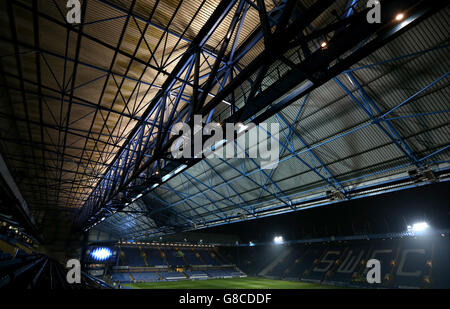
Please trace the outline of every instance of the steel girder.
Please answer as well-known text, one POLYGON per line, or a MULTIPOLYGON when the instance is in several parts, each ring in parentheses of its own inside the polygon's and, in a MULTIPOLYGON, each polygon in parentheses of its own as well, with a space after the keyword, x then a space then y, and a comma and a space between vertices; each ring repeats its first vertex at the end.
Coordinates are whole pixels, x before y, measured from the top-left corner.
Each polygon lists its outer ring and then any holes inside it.
MULTIPOLYGON (((149 124, 139 122, 131 132, 127 144, 133 145, 131 152, 123 146, 119 151, 105 175, 108 180, 99 182, 82 209, 79 222, 81 224, 85 222, 90 216, 102 208, 106 202, 110 202, 111 198, 113 197, 133 180, 142 174, 142 165, 151 160, 148 155, 152 156, 151 149, 162 143, 166 134, 168 127, 166 124, 164 129, 162 122, 172 122, 176 119, 182 119, 188 111, 177 112, 178 105, 180 104, 180 98, 186 83, 183 83, 178 93, 176 100, 172 101, 167 95, 168 91, 177 86, 176 83, 184 73, 189 78, 196 56, 201 56, 197 51, 203 46, 233 7, 237 1, 222 1, 208 20, 194 40, 192 40, 190 47, 183 55, 164 83, 160 90, 152 101, 142 117, 144 119, 154 116, 162 120, 157 127, 156 123, 149 124), (155 131, 159 132, 154 139, 152 134, 155 131)), ((155 173, 159 164, 153 164, 150 169, 149 176, 155 173)), ((240 11, 235 14, 236 18, 240 16, 240 11)), ((244 2, 240 1, 240 8, 244 2)))
MULTIPOLYGON (((134 148, 130 158, 128 151, 121 151, 105 176, 110 181, 101 181, 94 190, 91 196, 82 209, 81 221, 86 220, 89 215, 96 213, 120 191, 132 181, 137 178, 148 169, 147 175, 155 174, 156 170, 160 167, 156 157, 161 156, 162 152, 151 154, 149 160, 142 154, 152 148, 158 150, 166 148, 169 143, 166 133, 175 119, 182 119, 185 115, 173 116, 180 101, 176 101, 164 129, 161 121, 158 130, 157 138, 150 143, 150 136, 142 137, 145 130, 153 130, 154 126, 150 128, 140 124, 132 131, 131 144, 143 145, 143 150, 134 148), (123 167, 127 170, 122 173, 123 167), (160 147, 164 141, 164 147, 160 147), (127 165, 123 164, 128 160, 127 165)), ((190 115, 200 111, 206 99, 206 94, 219 79, 216 75, 223 75, 222 88, 231 74, 230 72, 218 71, 224 58, 226 49, 240 17, 248 8, 247 2, 240 0, 227 34, 223 41, 218 55, 206 82, 202 86, 203 92, 199 94, 199 98, 192 99, 195 108, 183 108, 190 115)), ((209 27, 216 27, 218 24, 216 19, 221 19, 233 7, 234 2, 226 5, 227 12, 223 12, 224 7, 219 7, 204 27, 197 37, 193 41, 189 50, 178 63, 171 76, 176 76, 184 73, 189 76, 196 57, 200 53, 195 53, 204 43, 206 39, 214 30, 209 27)), ((325 1, 315 5, 305 14, 306 18, 300 23, 291 26, 288 36, 293 37, 301 31, 295 27, 301 25, 305 26, 323 12, 334 1, 325 1)), ((143 118, 154 114, 163 119, 166 107, 165 101, 167 98, 164 91, 160 91, 144 114, 143 118)), ((280 25, 277 29, 277 33, 281 32, 286 25, 295 1, 288 1, 285 6, 289 10, 282 11, 280 18, 280 25)), ((162 88, 166 90, 175 85, 175 78, 168 78, 162 88)), ((241 58, 246 51, 244 51, 233 60, 234 61, 241 58)), ((199 84, 195 80, 193 84, 199 84)), ((198 80, 199 76, 193 78, 198 80)), ((254 41, 250 45, 255 45, 254 41)), ((93 217, 93 221, 98 220, 93 217)), ((268 13, 264 12, 262 16, 268 13)), ((229 65, 230 69, 234 69, 229 65)))
MULTIPOLYGON (((266 50, 227 84, 227 78, 233 75, 234 69, 219 71, 224 55, 220 51, 208 80, 203 85, 204 92, 192 98, 193 107, 184 108, 185 113, 176 117, 175 107, 168 118, 166 113, 166 122, 160 121, 157 142, 144 141, 142 135, 149 129, 142 125, 136 129, 129 141, 131 145, 116 158, 107 175, 108 180, 102 180, 84 207, 80 223, 88 219, 87 227, 99 218, 95 216, 88 218, 106 206, 111 205, 111 200, 119 193, 124 191, 133 195, 139 192, 127 189, 131 184, 136 185, 136 180, 143 180, 142 174, 146 174, 143 184, 148 187, 161 181, 161 175, 154 177, 164 163, 159 162, 165 159, 165 151, 171 143, 166 133, 175 119, 184 119, 187 123, 194 110, 205 116, 209 114, 223 101, 234 95, 234 89, 239 88, 256 70, 260 72, 256 80, 252 82, 252 88, 244 106, 230 116, 225 122, 244 121, 251 118, 260 111, 264 110, 252 121, 258 123, 276 113, 295 100, 321 85, 403 32, 412 27, 440 7, 422 3, 413 9, 416 18, 403 28, 392 24, 370 25, 365 21, 365 14, 360 13, 351 16, 351 21, 346 21, 348 28, 334 37, 327 50, 313 53, 298 65, 294 65, 291 71, 273 85, 263 91, 259 90, 259 85, 266 72, 264 63, 273 61, 291 46, 291 40, 320 13, 333 2, 324 1, 309 10, 305 20, 298 20, 287 26, 284 35, 280 35, 278 40, 268 33, 268 19, 265 14, 260 14, 262 21, 262 36, 270 42, 266 44, 266 50), (330 67, 330 65, 351 47, 365 40, 374 33, 378 34, 374 40, 364 45, 345 59, 330 67), (298 85, 299 80, 309 80, 313 83, 309 88, 293 93, 276 104, 271 106, 272 102, 298 85), (205 94, 219 78, 223 78, 221 90, 205 105, 205 94), (140 129, 141 137, 136 136, 140 129), (146 151, 149 157, 143 156, 146 151), (132 150, 131 157, 128 151, 132 150)), ((196 63, 200 59, 199 46, 193 43, 191 48, 192 52, 185 55, 185 62, 180 61, 178 73, 189 75, 196 63)), ((393 12, 411 7, 412 1, 393 1, 388 5, 383 7, 383 20, 393 20, 393 12)), ((157 103, 148 109, 146 115, 156 114, 164 120, 167 97, 163 93, 153 101, 157 103)), ((193 89, 199 91, 198 72, 194 77, 193 89)), ((320 34, 306 38, 297 39, 303 44, 320 34)), ((338 26, 342 27, 343 22, 339 22, 333 27, 329 27, 328 31, 336 30, 338 26)), ((286 21, 286 14, 290 12, 284 11, 278 22, 286 21)), ((236 14, 240 14, 245 8, 241 2, 236 14)), ((169 88, 175 84, 172 77, 167 84, 169 88)), ((312 148, 305 144, 309 152, 314 156, 312 148)), ((245 50, 235 58, 240 60, 245 50)), ((185 162, 188 167, 196 162, 185 162)), ((222 50, 227 49, 225 40, 222 50)), ((332 179, 333 175, 329 173, 328 178, 332 179)), ((271 175, 266 175, 267 182, 271 175)), ((320 158, 315 158, 320 164, 320 158)), ((233 61, 232 57, 227 61, 233 61)), ((340 184, 334 179, 336 184, 340 184)))

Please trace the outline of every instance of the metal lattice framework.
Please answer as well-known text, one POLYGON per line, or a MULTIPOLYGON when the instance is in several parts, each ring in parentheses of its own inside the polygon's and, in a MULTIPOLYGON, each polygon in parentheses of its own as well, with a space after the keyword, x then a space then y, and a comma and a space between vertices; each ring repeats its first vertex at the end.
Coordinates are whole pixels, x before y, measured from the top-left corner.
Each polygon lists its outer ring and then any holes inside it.
POLYGON ((42 217, 52 209, 74 209, 73 218, 86 231, 101 222, 99 228, 117 233, 118 237, 151 238, 162 234, 223 224, 308 208, 446 179, 448 163, 448 108, 445 104, 448 93, 448 10, 444 4, 402 0, 391 1, 381 4, 382 23, 368 23, 366 1, 249 1, 141 1, 83 0, 80 26, 65 22, 65 1, 11 1, 2 4, 1 58, 2 92, 2 153, 36 216, 42 217), (174 160, 168 149, 175 137, 170 134, 173 125, 181 121, 191 124, 194 114, 201 114, 205 122, 231 122, 278 123, 282 129, 278 140, 281 151, 278 166, 271 170, 261 169, 257 158, 174 160), (405 22, 395 22, 396 12, 405 12, 405 22), (433 30, 440 35, 423 37, 433 30))

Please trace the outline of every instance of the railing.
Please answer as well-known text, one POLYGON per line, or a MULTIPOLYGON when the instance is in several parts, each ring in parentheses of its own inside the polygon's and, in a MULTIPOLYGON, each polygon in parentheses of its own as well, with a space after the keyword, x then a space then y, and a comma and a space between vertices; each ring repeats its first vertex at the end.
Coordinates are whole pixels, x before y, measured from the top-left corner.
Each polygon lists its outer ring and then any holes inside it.
POLYGON ((30 273, 34 269, 43 263, 44 259, 43 257, 34 256, 26 257, 9 260, 0 262, 0 273, 1 271, 0 280, 0 288, 2 288, 10 286, 14 286, 14 284, 30 273))
POLYGON ((29 255, 13 259, 0 262, 0 288, 30 289, 34 288, 47 289, 112 289, 112 287, 105 282, 84 272, 81 272, 81 283, 77 284, 69 284, 66 279, 67 273, 67 269, 58 262, 44 255, 29 255))

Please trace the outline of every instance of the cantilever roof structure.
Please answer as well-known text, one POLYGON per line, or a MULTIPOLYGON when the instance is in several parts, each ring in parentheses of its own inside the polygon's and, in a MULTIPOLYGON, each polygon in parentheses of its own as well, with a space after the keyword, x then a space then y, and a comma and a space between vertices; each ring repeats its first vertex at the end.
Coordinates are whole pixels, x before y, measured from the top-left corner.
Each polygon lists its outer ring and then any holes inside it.
POLYGON ((0 151, 39 225, 49 225, 49 212, 65 213, 84 231, 94 228, 111 232, 120 239, 149 239, 163 234, 212 226, 313 207, 438 181, 448 174, 449 148, 449 9, 445 5, 420 1, 395 0, 382 5, 383 23, 368 25, 366 1, 310 1, 128 0, 84 0, 81 7, 82 23, 73 25, 66 21, 66 1, 10 1, 0 2, 0 85, 0 151), (247 122, 279 124, 280 159, 274 169, 261 169, 258 158, 219 158, 179 161, 169 157, 170 128, 178 121, 190 122, 193 114, 201 114, 207 122, 247 122), (401 8, 407 17, 400 22, 393 18, 401 8))

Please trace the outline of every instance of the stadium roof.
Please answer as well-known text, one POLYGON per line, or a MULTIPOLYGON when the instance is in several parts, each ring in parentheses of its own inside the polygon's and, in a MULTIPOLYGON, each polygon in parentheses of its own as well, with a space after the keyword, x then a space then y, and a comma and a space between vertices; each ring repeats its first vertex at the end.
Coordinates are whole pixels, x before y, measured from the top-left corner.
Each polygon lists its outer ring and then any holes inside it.
POLYGON ((366 1, 215 1, 82 0, 82 24, 67 24, 65 1, 10 1, 0 2, 1 136, 1 153, 32 212, 38 226, 48 231, 68 230, 66 221, 56 227, 63 214, 86 231, 94 227, 126 239, 152 238, 164 234, 222 224, 332 203, 435 181, 447 173, 449 154, 448 87, 450 10, 443 4, 401 0, 382 2, 382 24, 367 24, 366 1), (201 114, 206 121, 272 123, 280 124, 280 159, 275 169, 261 169, 259 159, 244 158, 234 159, 173 160, 167 150, 172 140, 168 133, 178 120, 190 123, 192 114, 201 114), (397 22, 394 15, 405 11, 405 19, 397 22))

